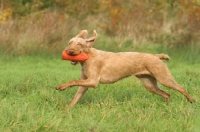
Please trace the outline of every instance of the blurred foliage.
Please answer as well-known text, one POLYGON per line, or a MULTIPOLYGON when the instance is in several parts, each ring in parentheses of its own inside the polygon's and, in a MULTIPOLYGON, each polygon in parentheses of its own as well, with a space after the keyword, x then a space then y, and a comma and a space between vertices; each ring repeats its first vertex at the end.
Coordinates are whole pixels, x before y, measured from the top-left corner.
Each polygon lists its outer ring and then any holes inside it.
POLYGON ((81 29, 86 28, 93 31, 93 27, 101 29, 106 34, 115 38, 118 47, 127 46, 126 42, 132 42, 127 45, 146 42, 164 44, 171 47, 181 47, 182 45, 187 46, 195 43, 195 44, 199 45, 200 39, 199 40, 200 30, 200 0, 126 0, 126 2, 123 0, 1 0, 0 13, 0 23, 1 37, 0 35, 1 46, 13 45, 13 42, 18 43, 15 45, 24 45, 18 47, 27 47, 27 45, 21 43, 37 43, 38 46, 48 47, 58 40, 60 41, 65 40, 65 35, 70 36, 74 32, 81 29), (22 39, 23 34, 28 38, 32 38, 31 42, 22 39))
POLYGON ((101 4, 100 0, 66 0, 68 1, 64 0, 55 0, 55 6, 60 9, 64 11, 68 14, 72 16, 73 17, 78 18, 82 18, 88 15, 90 15, 95 14, 100 12, 100 8, 101 4))
POLYGON ((198 36, 200 32, 200 7, 198 2, 194 0, 189 1, 187 0, 139 0, 141 1, 134 0, 130 0, 125 2, 121 0, 108 0, 103 3, 105 5, 106 15, 108 19, 101 26, 103 30, 107 33, 111 35, 121 35, 126 36, 127 34, 131 35, 134 39, 139 40, 149 40, 155 43, 160 43, 167 40, 170 44, 178 46, 184 44, 188 45, 193 41, 198 41, 198 36))
POLYGON ((10 8, 13 10, 13 17, 20 16, 26 16, 31 14, 32 13, 47 9, 57 9, 63 11, 68 14, 74 17, 79 17, 83 15, 93 14, 98 12, 99 10, 100 5, 101 7, 100 0, 94 0, 1 0, 2 9, 0 10, 4 10, 9 7, 10 8))

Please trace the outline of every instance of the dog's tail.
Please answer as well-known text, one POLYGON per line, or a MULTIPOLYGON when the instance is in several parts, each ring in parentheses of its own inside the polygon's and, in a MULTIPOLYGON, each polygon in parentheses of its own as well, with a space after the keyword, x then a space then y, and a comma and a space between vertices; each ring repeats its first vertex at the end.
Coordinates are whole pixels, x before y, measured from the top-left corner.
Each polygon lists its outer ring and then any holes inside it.
POLYGON ((160 54, 155 54, 155 56, 156 56, 160 59, 169 61, 170 59, 171 58, 167 55, 162 53, 160 54))

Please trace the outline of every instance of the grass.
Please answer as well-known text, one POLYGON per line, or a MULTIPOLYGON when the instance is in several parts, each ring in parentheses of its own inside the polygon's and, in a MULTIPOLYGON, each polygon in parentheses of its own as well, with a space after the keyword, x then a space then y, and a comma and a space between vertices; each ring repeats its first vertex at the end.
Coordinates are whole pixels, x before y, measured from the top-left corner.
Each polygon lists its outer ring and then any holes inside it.
POLYGON ((168 106, 162 98, 147 91, 136 78, 128 78, 113 84, 99 84, 98 89, 91 89, 86 93, 82 99, 74 108, 70 109, 66 106, 69 103, 76 92, 77 88, 76 87, 62 91, 55 91, 55 86, 69 81, 70 80, 79 78, 80 66, 72 66, 68 61, 62 61, 60 56, 55 55, 51 56, 40 55, 30 56, 21 56, 15 57, 2 55, 0 59, 0 127, 0 131, 5 132, 31 132, 72 132, 76 131, 85 132, 122 132, 120 131, 135 132, 197 132, 199 131, 200 113, 199 114, 200 104, 199 102, 200 98, 200 85, 199 81, 200 75, 199 63, 190 63, 178 61, 176 63, 176 56, 171 56, 172 60, 167 63, 176 81, 186 88, 190 95, 197 99, 197 102, 192 104, 188 103, 184 97, 178 92, 162 87, 165 90, 171 93, 171 99, 168 106))

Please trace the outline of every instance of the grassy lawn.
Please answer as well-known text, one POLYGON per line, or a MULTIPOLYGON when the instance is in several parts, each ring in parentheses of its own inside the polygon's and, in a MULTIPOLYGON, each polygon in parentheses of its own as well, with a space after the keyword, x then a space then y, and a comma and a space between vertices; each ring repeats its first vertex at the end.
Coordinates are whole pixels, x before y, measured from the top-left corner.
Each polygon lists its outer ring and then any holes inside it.
POLYGON ((71 100, 76 92, 77 86, 63 91, 56 91, 55 86, 65 83, 73 79, 79 79, 80 66, 73 66, 67 61, 62 61, 60 56, 36 56, 8 57, 2 56, 0 59, 0 131, 3 132, 54 132, 106 132, 194 132, 198 132, 200 129, 200 114, 199 116, 200 104, 199 102, 200 98, 200 63, 192 64, 186 62, 182 63, 181 61, 176 62, 176 58, 173 58, 170 62, 166 62, 170 70, 176 81, 184 87, 192 97, 196 98, 197 102, 192 104, 187 102, 184 96, 177 92, 162 86, 161 87, 172 95, 169 104, 166 104, 164 99, 147 91, 136 78, 132 77, 110 85, 100 83, 97 89, 91 89, 87 92, 79 103, 73 109, 68 109, 67 105, 71 100))

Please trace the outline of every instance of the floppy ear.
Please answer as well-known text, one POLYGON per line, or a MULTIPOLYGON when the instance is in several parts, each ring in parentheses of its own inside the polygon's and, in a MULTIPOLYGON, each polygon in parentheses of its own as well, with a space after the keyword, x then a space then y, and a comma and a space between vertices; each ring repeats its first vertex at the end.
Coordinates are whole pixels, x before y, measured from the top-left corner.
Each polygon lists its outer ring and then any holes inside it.
POLYGON ((92 47, 93 44, 98 35, 95 29, 93 32, 93 36, 87 39, 85 39, 86 41, 86 43, 88 47, 92 47))
POLYGON ((84 38, 83 39, 87 36, 88 32, 87 30, 84 30, 80 31, 80 32, 76 37, 80 38, 84 38))

